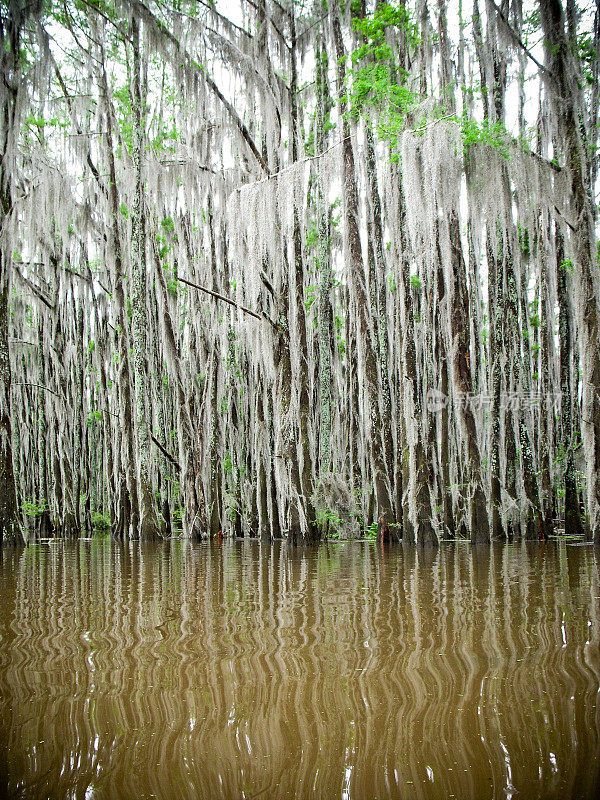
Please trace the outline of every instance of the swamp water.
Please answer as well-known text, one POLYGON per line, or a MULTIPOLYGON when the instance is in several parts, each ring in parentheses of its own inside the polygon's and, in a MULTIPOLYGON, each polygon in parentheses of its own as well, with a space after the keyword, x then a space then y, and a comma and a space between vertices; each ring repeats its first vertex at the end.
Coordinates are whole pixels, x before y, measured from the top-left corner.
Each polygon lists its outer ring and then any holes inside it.
POLYGON ((197 545, 178 541, 152 547, 103 541, 41 544, 16 553, 5 549, 0 556, 0 795, 13 798, 180 798, 184 799, 381 798, 550 798, 592 800, 600 795, 600 555, 591 547, 552 543, 474 548, 461 542, 428 552, 354 541, 301 550, 249 540, 197 545))

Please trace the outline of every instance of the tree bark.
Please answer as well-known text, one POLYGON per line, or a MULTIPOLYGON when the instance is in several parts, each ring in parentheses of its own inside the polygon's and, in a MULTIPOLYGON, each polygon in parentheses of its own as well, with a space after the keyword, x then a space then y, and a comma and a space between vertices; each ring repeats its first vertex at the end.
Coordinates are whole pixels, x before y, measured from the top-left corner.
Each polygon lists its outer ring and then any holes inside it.
POLYGON ((357 311, 360 336, 359 346, 363 349, 364 367, 364 379, 369 410, 370 424, 367 434, 370 438, 371 466, 377 505, 376 516, 379 525, 385 527, 395 523, 394 511, 386 469, 386 459, 382 447, 378 446, 382 433, 382 421, 379 403, 380 393, 376 344, 374 340, 373 328, 365 282, 365 272, 359 230, 359 203, 353 151, 349 125, 345 115, 347 107, 345 81, 345 61, 346 55, 342 35, 338 9, 335 10, 332 22, 333 35, 337 61, 337 86, 342 127, 343 169, 342 174, 344 215, 348 245, 349 276, 357 311))
POLYGON ((574 274, 576 286, 575 305, 579 336, 582 385, 582 436, 586 465, 586 495, 587 525, 596 545, 600 546, 600 332, 598 318, 597 275, 593 275, 596 252, 596 241, 591 200, 586 183, 588 171, 587 148, 580 116, 581 102, 581 91, 575 76, 572 53, 565 30, 565 20, 560 0, 545 0, 539 4, 546 49, 546 64, 552 77, 548 82, 564 146, 571 198, 571 215, 574 222, 573 242, 574 258, 574 274))
POLYGON ((133 57, 133 76, 131 92, 133 127, 133 142, 132 151, 135 179, 132 213, 131 280, 131 302, 132 310, 131 323, 137 445, 137 475, 138 483, 137 494, 139 501, 138 530, 134 533, 141 541, 153 541, 159 538, 159 532, 150 475, 150 446, 148 412, 149 377, 148 373, 146 332, 147 328, 146 248, 144 219, 142 162, 143 158, 144 120, 141 74, 139 27, 137 19, 133 15, 131 25, 133 57))

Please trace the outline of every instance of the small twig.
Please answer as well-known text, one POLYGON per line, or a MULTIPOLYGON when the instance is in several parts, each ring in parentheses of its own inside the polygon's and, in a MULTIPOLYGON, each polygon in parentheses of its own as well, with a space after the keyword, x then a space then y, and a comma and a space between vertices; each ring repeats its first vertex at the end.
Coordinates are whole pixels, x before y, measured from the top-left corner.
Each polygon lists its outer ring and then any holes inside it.
POLYGON ((202 171, 210 172, 212 174, 218 174, 212 169, 206 165, 194 163, 193 159, 186 159, 180 158, 178 159, 163 159, 158 162, 163 166, 167 166, 171 165, 184 166, 189 164, 193 164, 194 168, 198 169, 202 171))
POLYGON ((573 232, 576 232, 576 228, 567 218, 560 210, 556 205, 554 205, 554 209, 567 225, 573 232))
POLYGON ((65 398, 60 394, 46 386, 34 383, 20 382, 12 382, 10 386, 19 386, 36 388, 44 390, 50 392, 56 396, 64 402, 65 402, 65 398))
POLYGON ((179 464, 175 459, 161 444, 155 437, 153 434, 150 434, 153 442, 158 448, 161 452, 173 465, 177 467, 178 470, 182 470, 179 464))
POLYGON ((101 412, 112 416, 116 418, 116 419, 120 419, 119 414, 116 413, 104 408, 98 410, 102 411, 101 412))
POLYGON ((452 119, 458 122, 458 120, 455 114, 447 114, 437 118, 417 128, 410 128, 410 131, 413 133, 424 131, 442 121, 448 119, 452 119))
POLYGON ((507 30, 514 41, 525 53, 541 71, 557 82, 556 77, 553 72, 536 59, 534 56, 524 43, 516 31, 512 27, 501 10, 493 0, 489 0, 490 4, 494 9, 507 30))
POLYGON ((329 11, 322 16, 318 18, 313 22, 306 28, 297 35, 293 41, 293 45, 297 43, 299 39, 303 37, 314 27, 324 20, 329 16, 331 12, 329 11))
POLYGON ((313 156, 309 156, 294 162, 289 166, 276 173, 272 173, 261 179, 250 183, 243 184, 235 189, 234 191, 238 191, 249 186, 253 186, 280 176, 285 174, 298 166, 323 157, 331 151, 353 137, 349 135, 336 142, 326 150, 313 156))
POLYGON ((562 173, 562 168, 558 164, 543 157, 533 150, 523 149, 524 153, 528 154, 541 164, 551 169, 557 173, 562 173))
POLYGON ((69 267, 63 264, 62 269, 69 274, 82 280, 87 283, 93 287, 94 281, 95 280, 103 291, 110 297, 112 297, 111 293, 102 283, 99 278, 90 272, 90 277, 77 272, 69 267))
POLYGON ((260 276, 263 283, 271 295, 275 297, 274 289, 264 270, 261 270, 260 276))
POLYGON ((21 273, 17 266, 16 267, 17 262, 13 262, 14 270, 20 279, 28 286, 38 299, 46 305, 50 310, 55 311, 55 304, 50 301, 43 293, 31 280, 21 273))
POLYGON ((126 41, 131 44, 132 42, 131 38, 120 28, 118 24, 111 19, 97 6, 87 0, 82 0, 85 6, 92 10, 100 16, 107 22, 114 27, 122 38, 126 41))
POLYGON ((227 297, 200 285, 194 283, 177 275, 177 281, 186 284, 203 292, 217 299, 221 300, 259 320, 263 318, 261 315, 246 307, 239 304, 233 300, 227 297))
MULTIPOLYGON (((287 50, 291 52, 291 47, 286 38, 283 32, 277 25, 273 20, 270 14, 266 16, 268 21, 277 33, 281 41, 287 49, 287 50)), ((255 10, 259 10, 257 4, 251 0, 246 0, 247 3, 252 6, 255 10)))

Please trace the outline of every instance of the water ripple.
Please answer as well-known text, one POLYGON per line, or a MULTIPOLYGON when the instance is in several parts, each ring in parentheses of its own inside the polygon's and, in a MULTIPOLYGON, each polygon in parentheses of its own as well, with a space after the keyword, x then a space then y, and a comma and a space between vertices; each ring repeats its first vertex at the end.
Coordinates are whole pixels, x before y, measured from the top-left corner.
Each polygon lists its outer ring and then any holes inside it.
POLYGON ((17 798, 288 798, 424 798, 596 798, 600 784, 600 584, 599 555, 591 548, 520 544, 474 550, 458 542, 431 553, 399 548, 382 551, 367 543, 332 543, 306 550, 252 540, 198 545, 179 541, 153 546, 90 541, 31 547, 21 553, 2 552, 0 560, 0 793, 17 798))

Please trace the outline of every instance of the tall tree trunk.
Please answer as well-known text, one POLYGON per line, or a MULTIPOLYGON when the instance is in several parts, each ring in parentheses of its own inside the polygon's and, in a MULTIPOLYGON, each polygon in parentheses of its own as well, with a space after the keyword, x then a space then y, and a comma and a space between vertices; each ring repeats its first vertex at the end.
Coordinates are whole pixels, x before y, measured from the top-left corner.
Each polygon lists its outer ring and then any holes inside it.
POLYGON ((0 544, 18 545, 24 542, 18 509, 15 480, 13 468, 11 412, 11 373, 8 342, 8 296, 9 292, 8 263, 3 248, 0 252, 0 544))
MULTIPOLYGON (((39 390, 37 399, 38 411, 37 415, 38 431, 38 466, 39 490, 38 505, 42 507, 38 522, 38 531, 40 536, 45 537, 52 535, 53 531, 52 518, 50 512, 50 500, 48 487, 47 446, 48 432, 46 414, 46 399, 45 392, 39 390)), ((40 314, 38 333, 38 381, 41 387, 46 385, 46 378, 44 344, 44 317, 40 314)))
POLYGON ((359 346, 363 349, 366 394, 369 410, 369 429, 367 434, 370 440, 371 464, 377 507, 376 514, 381 535, 385 535, 394 519, 394 512, 386 468, 386 458, 381 444, 382 428, 377 352, 365 282, 365 269, 363 261, 359 228, 359 205, 353 149, 350 133, 350 127, 345 115, 347 107, 345 81, 345 52, 340 23, 339 8, 337 8, 332 19, 333 36, 337 60, 337 86, 342 127, 343 169, 342 175, 344 215, 348 245, 349 276, 357 309, 360 337, 359 346))
POLYGON ((600 546, 600 332, 598 320, 598 283, 594 265, 596 254, 596 240, 591 199, 587 187, 586 177, 588 173, 587 149, 581 118, 581 92, 573 62, 573 55, 566 36, 564 15, 560 0, 545 0, 539 4, 546 49, 546 65, 551 74, 547 79, 564 144, 571 199, 571 213, 575 229, 573 233, 574 273, 576 286, 575 305, 579 336, 581 371, 583 388, 582 403, 582 435, 586 466, 586 492, 587 524, 596 544, 600 546))
POLYGON ((456 210, 450 210, 449 231, 452 256, 452 273, 454 282, 451 293, 450 328, 454 346, 453 368, 455 385, 461 396, 460 417, 465 437, 469 486, 468 490, 470 538, 473 544, 489 542, 490 534, 485 492, 483 488, 481 459, 479 450, 475 420, 468 398, 472 395, 473 382, 471 373, 469 351, 469 330, 468 315, 469 303, 466 284, 466 271, 460 237, 459 219, 456 210))
MULTIPOLYGON (((317 169, 314 178, 315 211, 317 234, 316 257, 316 271, 319 280, 318 297, 319 388, 320 407, 319 426, 319 477, 323 478, 331 471, 332 403, 332 353, 333 313, 331 299, 333 277, 328 244, 328 216, 325 197, 319 169, 317 169)), ((325 99, 324 92, 323 57, 318 37, 315 56, 316 66, 316 104, 314 130, 315 155, 321 155, 324 149, 324 109, 325 99)))
POLYGON ((143 541, 151 541, 160 538, 150 475, 150 445, 148 415, 149 376, 148 372, 146 331, 147 325, 146 252, 143 196, 142 162, 143 158, 144 120, 142 89, 139 26, 137 19, 133 15, 131 25, 133 57, 133 76, 131 93, 133 130, 133 145, 132 150, 135 178, 132 214, 131 276, 131 298, 132 314, 131 323, 138 461, 137 468, 139 508, 137 538, 143 541))
POLYGON ((123 477, 125 482, 121 484, 121 492, 119 533, 126 537, 130 532, 137 536, 139 521, 139 510, 134 435, 135 425, 131 386, 131 375, 129 363, 129 346, 128 323, 124 283, 125 278, 121 234, 119 228, 120 208, 114 152, 113 123, 112 111, 104 58, 104 48, 100 46, 101 62, 99 68, 99 78, 105 109, 105 156, 108 164, 109 182, 110 236, 112 251, 112 286, 119 326, 118 337, 118 380, 120 403, 122 435, 121 460, 123 477))
POLYGON ((16 140, 19 131, 18 96, 21 80, 21 30, 25 20, 25 13, 19 4, 13 3, 7 15, 0 15, 0 66, 2 73, 0 88, 0 544, 18 545, 24 543, 17 501, 17 496, 12 454, 11 369, 9 350, 9 275, 11 254, 7 248, 4 233, 8 218, 12 211, 12 189, 16 152, 16 140))
POLYGON ((556 276, 559 313, 559 349, 561 404, 560 445, 563 462, 563 474, 565 495, 564 502, 564 520, 566 533, 579 535, 584 532, 575 477, 574 452, 576 432, 574 422, 574 395, 572 383, 573 359, 574 353, 568 280, 571 263, 565 259, 563 233, 557 227, 556 234, 556 276))
MULTIPOLYGON (((310 444, 310 427, 311 423, 309 385, 309 359, 306 316, 304 301, 304 284, 305 272, 301 239, 302 235, 298 210, 294 205, 292 249, 296 321, 296 333, 299 350, 299 361, 295 378, 299 397, 299 433, 296 456, 300 473, 301 501, 305 517, 307 521, 309 538, 315 538, 318 534, 316 526, 316 515, 312 500, 313 484, 312 454, 310 444)), ((290 91, 291 159, 293 164, 299 159, 298 142, 299 128, 298 105, 297 46, 295 11, 293 3, 290 7, 290 33, 291 41, 290 50, 291 72, 290 91)), ((287 318, 292 319, 291 307, 287 318)))
POLYGON ((401 445, 402 487, 404 495, 407 499, 403 504, 402 535, 403 541, 408 544, 414 543, 421 547, 436 545, 438 540, 433 526, 431 502, 423 427, 423 412, 417 365, 415 315, 411 294, 405 198, 403 194, 401 182, 398 175, 398 218, 400 237, 399 267, 400 271, 398 291, 400 310, 400 327, 402 334, 402 367, 401 372, 402 388, 401 392, 402 404, 401 445))
POLYGON ((489 325, 488 348, 489 380, 491 395, 490 420, 491 420, 489 460, 490 464, 491 538, 500 539, 503 535, 501 511, 502 505, 500 455, 501 391, 502 379, 501 358, 502 330, 504 313, 503 302, 504 295, 502 285, 500 264, 493 250, 488 232, 487 241, 488 284, 488 319, 489 325))

